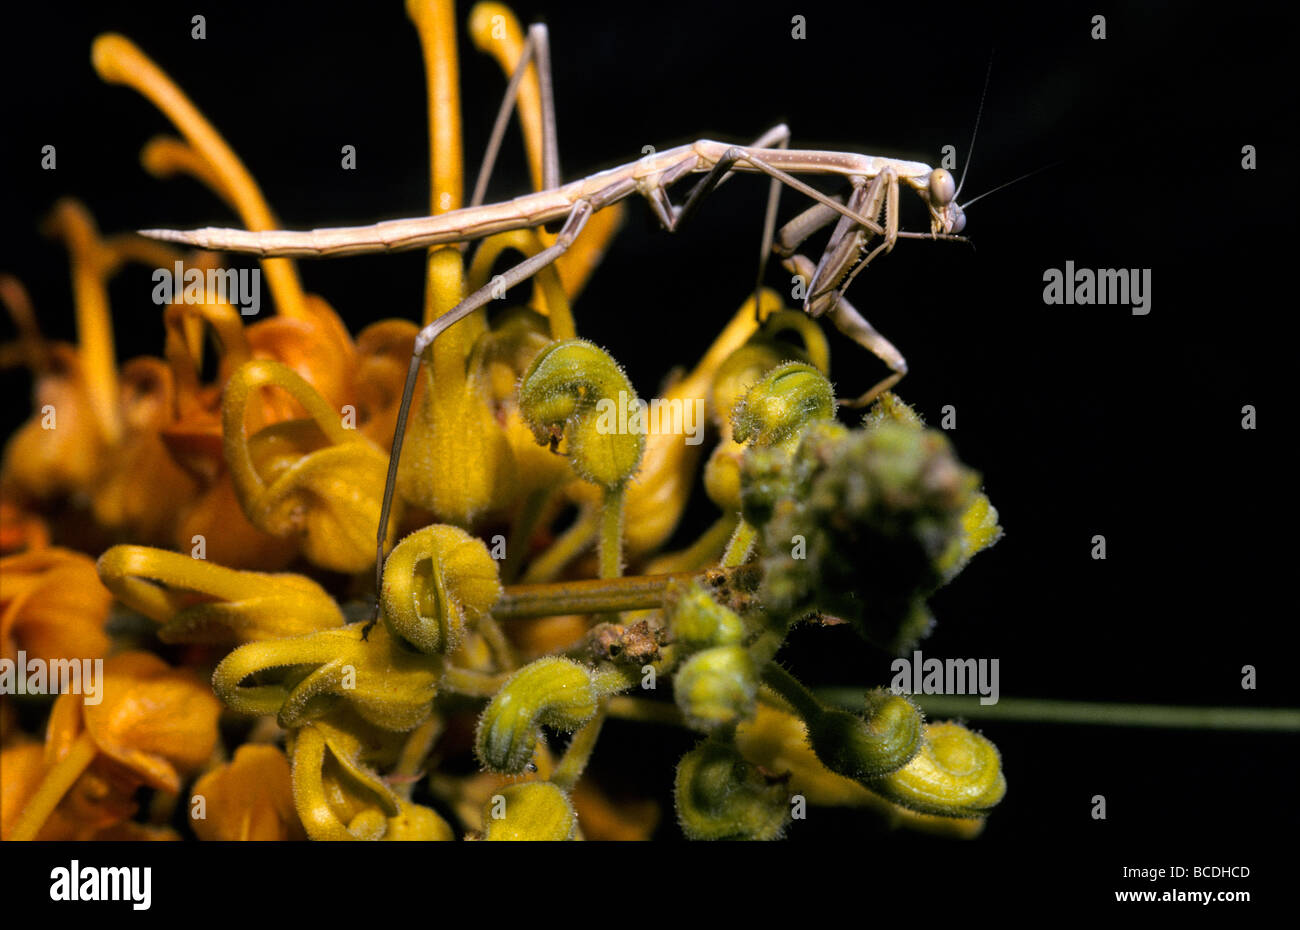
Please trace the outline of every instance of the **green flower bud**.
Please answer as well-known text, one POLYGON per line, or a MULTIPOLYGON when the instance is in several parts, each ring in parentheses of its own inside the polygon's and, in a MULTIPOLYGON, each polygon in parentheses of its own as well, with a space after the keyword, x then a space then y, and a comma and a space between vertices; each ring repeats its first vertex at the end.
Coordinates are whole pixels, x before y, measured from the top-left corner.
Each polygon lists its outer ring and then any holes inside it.
POLYGON ((479 719, 476 736, 476 754, 487 770, 510 774, 521 774, 532 759, 542 724, 564 731, 576 730, 596 713, 599 694, 590 671, 572 660, 556 657, 543 657, 520 669, 503 685, 484 710, 479 719))
POLYGON ((919 812, 954 817, 971 817, 985 814, 1003 798, 1006 790, 1006 781, 1001 769, 1000 756, 993 742, 955 722, 931 723, 926 728, 924 745, 914 759, 901 769, 872 782, 868 786, 893 802, 919 812))
POLYGON ((732 411, 733 437, 738 442, 750 442, 755 446, 773 446, 797 440, 802 428, 812 421, 834 418, 835 400, 832 386, 823 374, 812 366, 797 362, 790 362, 772 369, 749 390, 732 411))
POLYGON ((678 706, 692 727, 706 732, 721 726, 735 723, 753 714, 758 685, 758 677, 752 658, 744 647, 734 644, 710 648, 691 656, 679 669, 674 678, 674 695, 678 706))
POLYGON ((876 689, 867 695, 865 717, 839 710, 827 710, 808 722, 809 740, 819 760, 831 771, 859 781, 879 777, 900 769, 916 756, 923 743, 923 719, 916 706, 906 697, 876 689))
POLYGON ((746 630, 743 622, 734 611, 718 603, 708 591, 697 583, 693 582, 678 593, 667 618, 673 640, 689 648, 699 648, 739 643, 744 637, 746 630))
POLYGON ((725 425, 730 424, 732 415, 746 393, 768 372, 788 360, 806 361, 796 357, 795 347, 787 344, 782 347, 773 341, 752 338, 733 351, 719 367, 712 381, 710 409, 717 425, 726 433, 725 425))
POLYGON ((626 376, 609 354, 586 340, 573 339, 552 344, 537 355, 521 379, 518 393, 519 410, 540 444, 555 443, 563 436, 566 453, 576 472, 585 479, 607 489, 620 487, 638 471, 645 444, 645 432, 621 427, 619 406, 625 406, 629 423, 639 399, 626 376))
POLYGON ((678 765, 675 782, 675 797, 678 819, 686 837, 697 840, 768 840, 781 838, 789 818, 789 805, 785 789, 781 783, 770 783, 732 746, 716 740, 706 740, 684 756, 678 765))
POLYGON ((567 795, 561 788, 549 782, 536 781, 504 787, 499 793, 500 798, 490 798, 484 808, 484 839, 490 841, 557 841, 573 839, 577 825, 577 816, 567 795))
POLYGON ((880 395, 863 418, 862 425, 865 430, 872 430, 884 423, 895 423, 920 429, 924 428, 924 420, 912 407, 901 400, 895 393, 888 391, 880 395))

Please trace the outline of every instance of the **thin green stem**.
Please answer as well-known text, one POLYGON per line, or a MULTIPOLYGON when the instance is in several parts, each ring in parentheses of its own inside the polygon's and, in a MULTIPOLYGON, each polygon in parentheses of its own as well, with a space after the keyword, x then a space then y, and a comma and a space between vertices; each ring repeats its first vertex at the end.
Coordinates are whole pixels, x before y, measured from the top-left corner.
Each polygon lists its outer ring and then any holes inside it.
POLYGON ((757 529, 743 519, 738 523, 723 555, 721 565, 725 567, 734 567, 743 563, 748 556, 757 536, 757 529))
MULTIPOLYGON (((1240 708, 1177 706, 1013 698, 1001 698, 996 704, 980 705, 978 696, 914 695, 913 699, 931 716, 957 716, 998 721, 1217 730, 1300 731, 1300 709, 1282 708, 1240 708)), ((830 704, 847 707, 857 707, 861 704, 863 688, 821 688, 816 693, 830 704)))
POLYGON ((657 557, 649 566, 654 572, 699 570, 719 562, 723 555, 727 544, 734 533, 739 520, 738 514, 723 514, 694 542, 686 549, 657 557))
POLYGON ((622 573, 622 537, 624 504, 626 493, 624 484, 606 489, 601 515, 599 542, 599 573, 601 577, 607 579, 619 577, 622 573))
POLYGON ((573 614, 583 614, 657 608, 661 607, 668 587, 675 582, 687 583, 698 576, 694 572, 624 577, 608 579, 588 579, 538 584, 507 585, 502 596, 492 608, 492 614, 498 621, 573 614))
POLYGON ((606 705, 603 701, 595 715, 574 734, 560 761, 553 772, 550 781, 566 791, 571 791, 580 778, 588 763, 597 741, 606 716, 606 705))
POLYGON ((600 507, 584 507, 572 525, 547 549, 531 562, 522 579, 529 583, 540 583, 550 581, 562 571, 566 565, 585 549, 597 532, 600 521, 600 507))
POLYGON ((501 576, 503 583, 509 584, 516 579, 534 533, 553 493, 552 488, 542 488, 529 494, 522 505, 512 528, 507 544, 506 558, 503 562, 501 576))
POLYGON ((789 703, 794 711, 806 721, 810 722, 825 714, 825 708, 816 695, 776 662, 768 662, 762 672, 763 681, 789 703))

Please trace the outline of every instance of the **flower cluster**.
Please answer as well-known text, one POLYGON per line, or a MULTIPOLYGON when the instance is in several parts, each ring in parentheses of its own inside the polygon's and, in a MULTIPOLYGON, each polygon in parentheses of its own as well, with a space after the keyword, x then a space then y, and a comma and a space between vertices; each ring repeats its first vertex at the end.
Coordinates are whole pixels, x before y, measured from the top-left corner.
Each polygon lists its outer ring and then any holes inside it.
MULTIPOLYGON (((706 462, 680 432, 609 431, 596 414, 602 402, 638 398, 628 377, 607 350, 577 337, 571 306, 618 227, 618 208, 597 212, 574 247, 536 278, 529 303, 459 321, 429 349, 408 426, 380 589, 373 591, 374 549, 402 385, 418 327, 412 319, 385 319, 353 334, 324 298, 304 292, 291 259, 262 260, 276 314, 249 324, 208 277, 161 311, 162 356, 116 361, 107 284, 126 263, 219 269, 222 257, 99 232, 83 206, 61 201, 48 224, 70 251, 78 344, 50 343, 39 331, 30 299, 16 278, 0 275, 0 298, 18 330, 0 360, 32 367, 36 411, 6 443, 0 474, 0 657, 12 664, 99 661, 99 701, 74 693, 0 697, 0 834, 6 839, 495 839, 648 838, 662 817, 653 800, 611 800, 585 772, 607 718, 668 723, 697 731, 700 742, 679 761, 674 788, 677 822, 689 838, 779 838, 790 826, 792 802, 875 808, 895 824, 971 837, 1006 789, 997 750, 958 722, 927 722, 907 697, 871 690, 857 714, 827 707, 776 659, 793 626, 838 618, 883 647, 903 648, 930 628, 925 599, 1000 535, 995 512, 944 438, 888 393, 855 430, 837 421, 826 339, 818 324, 764 289, 739 308, 695 366, 663 389, 665 407, 703 401, 720 439, 706 462), (700 472, 715 520, 692 544, 666 552, 700 472), (469 775, 443 761, 473 757, 480 771, 469 775)), ((104 34, 91 49, 97 74, 150 100, 180 133, 148 142, 141 161, 154 176, 191 175, 256 231, 279 225, 250 174, 183 92, 126 37, 104 34)), ((430 67, 433 213, 463 205, 455 26, 450 2, 407 0, 430 67)), ((502 253, 537 254, 552 237, 530 229, 485 238, 467 260, 454 246, 429 251, 424 324, 485 284, 502 253)), ((468 21, 473 41, 512 74, 523 52, 523 31, 505 6, 480 2, 468 21)), ((527 75, 518 107, 535 186, 542 176, 538 77, 527 75)))

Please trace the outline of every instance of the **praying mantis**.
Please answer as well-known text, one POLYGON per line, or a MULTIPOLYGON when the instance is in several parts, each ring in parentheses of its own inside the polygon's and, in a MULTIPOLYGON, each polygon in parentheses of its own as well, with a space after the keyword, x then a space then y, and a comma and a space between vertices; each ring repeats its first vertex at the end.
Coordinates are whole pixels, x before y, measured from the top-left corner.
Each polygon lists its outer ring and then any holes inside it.
POLYGON ((644 198, 664 229, 674 233, 697 212, 704 198, 737 172, 766 175, 770 180, 758 274, 760 284, 772 254, 805 283, 804 311, 814 317, 827 316, 842 333, 880 358, 891 373, 850 405, 864 405, 898 382, 908 372, 905 358, 843 296, 849 284, 877 255, 890 252, 901 238, 964 241, 965 212, 956 199, 961 186, 949 171, 919 162, 845 152, 789 149, 790 130, 782 123, 746 147, 706 139, 669 149, 567 184, 561 184, 551 75, 549 34, 545 25, 533 24, 501 104, 469 206, 436 215, 382 222, 367 226, 260 232, 224 228, 140 230, 147 237, 205 248, 272 257, 328 257, 469 243, 504 231, 560 225, 553 243, 505 272, 418 331, 397 416, 378 530, 375 590, 382 590, 384 551, 403 440, 421 361, 438 336, 498 295, 535 275, 569 249, 593 213, 636 194, 644 198), (507 201, 483 204, 490 175, 525 73, 535 60, 542 114, 542 189, 507 201), (917 193, 931 219, 929 233, 900 230, 900 192, 904 186, 917 193), (810 198, 816 203, 777 230, 775 217, 782 184, 810 198), (844 197, 830 197, 799 179, 796 175, 834 175, 846 179, 852 190, 844 197), (798 251, 804 241, 833 222, 837 222, 817 263, 798 251), (671 201, 669 191, 681 178, 703 174, 679 206, 671 201))

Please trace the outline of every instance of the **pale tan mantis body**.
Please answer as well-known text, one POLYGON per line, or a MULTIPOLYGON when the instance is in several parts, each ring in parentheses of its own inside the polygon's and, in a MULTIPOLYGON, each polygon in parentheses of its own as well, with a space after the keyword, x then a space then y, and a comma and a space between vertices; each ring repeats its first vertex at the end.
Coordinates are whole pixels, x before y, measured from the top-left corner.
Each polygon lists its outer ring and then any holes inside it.
POLYGON ((782 256, 786 267, 806 281, 805 310, 815 317, 826 313, 842 332, 883 360, 893 372, 862 397, 864 403, 896 383, 907 371, 905 359, 843 298, 843 288, 881 251, 889 252, 899 238, 960 239, 966 216, 955 200, 959 188, 949 171, 917 162, 843 152, 787 149, 788 128, 779 125, 748 147, 703 139, 560 186, 549 68, 549 48, 545 26, 534 25, 506 92, 471 205, 434 216, 387 221, 367 226, 267 232, 212 228, 191 231, 143 230, 143 235, 205 248, 235 251, 267 257, 324 257, 412 249, 477 240, 506 231, 564 222, 553 244, 513 267, 422 329, 417 336, 397 420, 378 532, 377 591, 381 590, 385 540, 405 427, 421 359, 438 334, 551 263, 572 244, 593 212, 635 194, 643 195, 664 227, 672 232, 695 212, 704 196, 737 171, 765 174, 772 178, 760 263, 760 281, 770 251, 782 256), (537 58, 543 116, 543 190, 498 203, 481 204, 486 183, 524 72, 534 54, 537 58), (932 228, 927 234, 899 230, 899 190, 904 185, 916 191, 928 209, 932 228), (779 184, 786 184, 818 203, 785 225, 773 240, 779 184), (846 199, 832 198, 799 180, 794 174, 835 174, 850 180, 852 191, 846 199), (818 264, 795 251, 805 239, 838 217, 838 223, 818 264), (680 206, 672 205, 667 190, 684 175, 706 173, 680 206), (881 242, 865 252, 873 236, 881 242))

